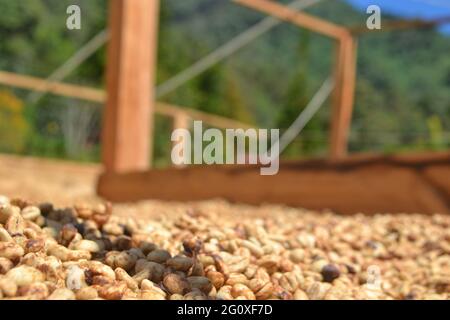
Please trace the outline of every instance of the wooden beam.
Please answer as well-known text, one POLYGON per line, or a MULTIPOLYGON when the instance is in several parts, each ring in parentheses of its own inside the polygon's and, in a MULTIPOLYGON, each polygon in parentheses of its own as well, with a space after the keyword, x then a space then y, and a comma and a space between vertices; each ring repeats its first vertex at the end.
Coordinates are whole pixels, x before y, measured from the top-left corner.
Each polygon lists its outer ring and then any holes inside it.
POLYGON ((349 31, 345 28, 305 13, 292 9, 285 5, 269 0, 232 0, 235 2, 277 18, 284 21, 290 22, 300 27, 306 28, 323 35, 336 39, 342 39, 349 35, 349 31))
POLYGON ((335 63, 335 88, 331 122, 330 143, 330 158, 335 160, 347 156, 347 151, 348 139, 350 131, 354 100, 356 77, 357 46, 356 41, 357 40, 350 36, 338 42, 337 49, 337 55, 335 63))
MULTIPOLYGON (((106 100, 106 94, 103 90, 89 87, 59 82, 55 82, 40 78, 3 71, 0 71, 0 84, 6 85, 23 89, 43 92, 73 98, 99 103, 104 103, 106 100)), ((189 108, 174 105, 162 102, 156 102, 155 108, 155 112, 170 117, 176 117, 179 113, 183 113, 187 116, 193 119, 202 121, 213 127, 222 128, 244 128, 242 129, 254 128, 254 126, 232 119, 204 112, 189 108)))
POLYGON ((102 161, 107 171, 114 172, 121 172, 148 169, 151 160, 153 131, 154 93, 155 79, 159 0, 146 1, 126 0, 110 0, 110 14, 109 21, 110 39, 108 47, 107 76, 107 101, 103 119, 102 154, 102 161))
POLYGON ((216 198, 222 198, 234 202, 260 205, 262 201, 269 203, 278 203, 318 210, 329 209, 339 213, 350 214, 363 212, 367 214, 404 212, 429 214, 438 213, 450 213, 450 152, 445 155, 431 153, 425 158, 416 155, 394 156, 378 156, 359 159, 354 155, 338 162, 318 160, 281 162, 279 174, 271 176, 260 176, 259 165, 253 166, 191 166, 182 169, 172 168, 122 174, 102 174, 98 184, 98 192, 108 200, 124 202, 146 199, 158 199, 176 201, 192 201, 216 198))
POLYGON ((86 87, 58 82, 54 82, 38 78, 4 71, 0 71, 0 83, 6 85, 34 91, 49 92, 58 95, 90 101, 97 102, 104 102, 106 96, 104 91, 97 89, 86 87))
POLYGON ((240 128, 244 129, 255 128, 255 126, 232 119, 208 113, 189 108, 183 108, 165 103, 159 102, 157 104, 157 111, 162 114, 169 116, 176 117, 179 113, 183 113, 187 116, 193 120, 199 120, 204 122, 208 124, 213 127, 221 128, 226 129, 224 128, 236 129, 240 128))
POLYGON ((349 30, 354 35, 362 35, 370 33, 379 32, 383 32, 400 30, 404 30, 417 28, 429 28, 433 27, 450 22, 450 17, 444 17, 439 19, 431 20, 424 20, 418 19, 410 20, 388 21, 382 22, 382 29, 368 29, 366 25, 350 27, 349 30))

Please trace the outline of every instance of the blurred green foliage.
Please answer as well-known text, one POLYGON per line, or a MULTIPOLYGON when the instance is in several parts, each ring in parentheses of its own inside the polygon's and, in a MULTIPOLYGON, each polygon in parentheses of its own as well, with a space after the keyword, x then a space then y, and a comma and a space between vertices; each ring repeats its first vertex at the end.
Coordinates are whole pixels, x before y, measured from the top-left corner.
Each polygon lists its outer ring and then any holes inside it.
POLYGON ((23 110, 23 103, 9 91, 4 90, 0 90, 0 149, 5 150, 3 151, 18 153, 23 151, 25 144, 28 131, 28 124, 25 118, 23 110))
MULTIPOLYGON (((370 151, 393 152, 426 149, 440 150, 450 148, 450 38, 431 30, 410 30, 366 35, 359 42, 357 91, 350 143, 351 151, 370 151)), ((330 40, 284 23, 256 40, 248 46, 161 99, 175 104, 221 115, 266 128, 279 127, 282 131, 288 128, 331 72, 334 57, 333 44, 330 40)), ((107 0, 24 0, 16 1, 0 0, 0 69, 46 78, 84 44, 107 26, 107 0), (66 30, 66 7, 71 4, 79 4, 82 12, 82 30, 66 30)), ((34 103, 30 92, 2 87, 0 93, 0 151, 91 161, 99 161, 101 109, 94 104, 48 95, 34 103), (67 123, 73 123, 89 133, 79 136, 74 129, 67 130, 67 123), (95 112, 86 112, 86 107, 92 107, 95 112), (80 114, 73 112, 78 107, 80 114)), ((265 16, 225 0, 162 0, 161 5, 157 82, 162 83, 261 19, 265 16)), ((324 154, 327 148, 330 108, 329 100, 284 154, 288 157, 324 154)), ((101 48, 63 81, 95 87, 104 87, 105 48, 101 48)), ((337 23, 348 25, 360 25, 365 23, 366 16, 355 11, 343 1, 325 1, 307 11, 337 23)), ((161 167, 169 161, 171 120, 157 115, 156 120, 155 163, 161 167)))

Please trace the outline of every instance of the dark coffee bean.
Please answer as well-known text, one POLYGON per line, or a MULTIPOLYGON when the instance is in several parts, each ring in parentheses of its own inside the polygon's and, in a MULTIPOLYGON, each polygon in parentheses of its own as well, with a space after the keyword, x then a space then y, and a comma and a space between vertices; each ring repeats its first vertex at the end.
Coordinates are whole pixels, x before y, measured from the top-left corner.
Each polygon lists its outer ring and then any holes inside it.
POLYGON ((124 236, 118 236, 114 243, 116 248, 116 250, 120 251, 129 250, 132 246, 132 241, 130 237, 128 236, 122 235, 124 236))
POLYGON ((54 209, 53 204, 49 203, 40 203, 38 206, 40 210, 42 215, 45 217, 47 217, 51 211, 52 212, 54 209))
POLYGON ((324 281, 327 282, 331 283, 334 280, 340 276, 340 272, 338 268, 334 265, 330 264, 323 266, 321 273, 324 281))
POLYGON ((74 225, 78 232, 79 233, 84 236, 86 231, 85 229, 85 225, 82 223, 75 223, 74 225))

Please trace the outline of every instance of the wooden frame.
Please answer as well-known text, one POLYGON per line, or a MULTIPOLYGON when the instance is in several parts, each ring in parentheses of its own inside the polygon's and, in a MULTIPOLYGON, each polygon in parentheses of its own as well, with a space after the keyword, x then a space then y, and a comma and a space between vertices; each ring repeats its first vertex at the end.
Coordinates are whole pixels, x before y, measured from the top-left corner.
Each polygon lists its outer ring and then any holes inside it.
MULTIPOLYGON (((208 166, 154 170, 145 170, 149 162, 153 112, 157 112, 174 118, 174 127, 187 128, 190 120, 201 120, 222 128, 247 128, 251 126, 229 119, 193 110, 156 102, 151 89, 154 80, 157 16, 157 1, 110 0, 112 40, 108 52, 108 90, 103 139, 103 160, 105 164, 105 171, 99 178, 97 189, 99 194, 113 201, 130 201, 151 198, 170 200, 198 200, 224 196, 227 200, 257 204, 264 202, 274 202, 316 209, 328 208, 341 213, 413 212, 432 213, 438 212, 450 213, 450 153, 431 153, 423 155, 389 156, 354 155, 345 157, 353 104, 356 68, 356 41, 352 36, 367 32, 362 28, 344 28, 267 0, 239 0, 235 1, 330 37, 336 41, 335 87, 331 134, 330 159, 295 162, 281 162, 279 175, 273 176, 261 176, 257 166, 208 166), (137 46, 140 50, 131 50, 137 46)), ((97 102, 105 102, 106 96, 102 90, 89 88, 0 71, 0 83, 97 102)), ((387 24, 389 30, 420 26, 428 27, 450 20, 445 18, 434 21, 401 21, 387 24)))
MULTIPOLYGON (((102 158, 106 172, 122 172, 148 169, 152 157, 154 98, 154 83, 156 59, 158 11, 159 0, 150 1, 110 0, 110 41, 108 49, 107 90, 107 103, 104 112, 102 158)), ((335 159, 345 156, 353 103, 355 69, 347 66, 355 64, 355 45, 351 33, 346 29, 326 21, 301 12, 297 12, 285 6, 266 0, 235 0, 236 2, 270 14, 276 17, 310 29, 338 41, 338 49, 335 76, 335 88, 332 125, 330 141, 330 157, 335 159)), ((184 115, 175 116, 180 119, 186 120, 184 115)), ((174 121, 175 126, 182 122, 174 121)))
MULTIPOLYGON (((358 34, 359 29, 350 30, 304 13, 295 11, 278 3, 267 0, 233 0, 236 2, 329 37, 336 41, 336 57, 334 73, 335 85, 330 135, 330 159, 322 161, 281 162, 279 175, 261 177, 258 166, 200 166, 184 168, 176 168, 118 173, 107 169, 100 177, 97 189, 99 194, 113 201, 132 201, 150 198, 169 200, 188 201, 222 197, 232 201, 260 204, 264 202, 272 202, 318 209, 328 208, 340 213, 417 212, 429 213, 442 212, 450 213, 450 153, 385 157, 381 156, 357 156, 347 157, 347 143, 353 109, 356 71, 356 41, 353 34, 358 34)), ((175 127, 187 127, 188 115, 175 113, 174 118, 175 127)))
POLYGON ((354 155, 338 161, 324 160, 288 161, 280 163, 279 174, 272 176, 261 176, 258 166, 243 165, 217 166, 192 166, 185 168, 154 169, 143 172, 132 172, 123 174, 107 173, 101 175, 98 186, 98 193, 110 200, 119 202, 140 200, 150 198, 173 201, 195 201, 222 197, 229 201, 260 205, 266 203, 276 203, 318 210, 329 209, 342 214, 353 214, 362 212, 366 214, 387 213, 450 213, 450 152, 388 156, 370 155, 354 155))

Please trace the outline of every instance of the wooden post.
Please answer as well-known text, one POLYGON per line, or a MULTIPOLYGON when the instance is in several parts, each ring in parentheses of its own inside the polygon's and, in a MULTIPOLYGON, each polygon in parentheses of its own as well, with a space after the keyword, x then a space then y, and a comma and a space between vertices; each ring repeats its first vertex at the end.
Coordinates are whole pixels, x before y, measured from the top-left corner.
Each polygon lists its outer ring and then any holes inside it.
MULTIPOLYGON (((186 113, 182 112, 177 112, 173 117, 173 130, 178 129, 185 129, 189 130, 191 126, 191 122, 192 120, 186 113)), ((177 167, 186 167, 183 165, 174 165, 177 167)), ((173 146, 177 144, 177 142, 173 142, 173 146)))
POLYGON ((188 115, 182 112, 178 112, 173 118, 173 130, 178 129, 185 129, 189 130, 191 120, 188 115))
POLYGON ((109 23, 110 39, 108 48, 107 83, 107 100, 103 118, 102 149, 102 159, 106 172, 119 172, 145 170, 150 166, 153 140, 154 87, 155 79, 159 0, 110 0, 110 12, 109 23))
POLYGON ((335 84, 334 99, 331 122, 330 145, 330 157, 334 160, 347 156, 347 151, 348 138, 350 130, 353 107, 356 76, 356 41, 351 35, 337 42, 337 55, 335 63, 335 84))

